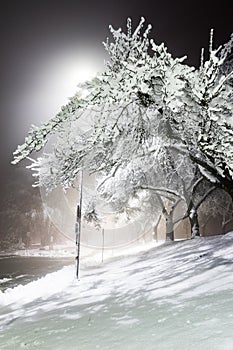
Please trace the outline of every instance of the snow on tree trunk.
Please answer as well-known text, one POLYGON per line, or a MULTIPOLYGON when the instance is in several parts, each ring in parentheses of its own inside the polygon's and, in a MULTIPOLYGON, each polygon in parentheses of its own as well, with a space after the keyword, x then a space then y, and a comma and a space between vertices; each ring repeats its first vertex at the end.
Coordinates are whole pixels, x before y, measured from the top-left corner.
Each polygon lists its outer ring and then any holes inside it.
POLYGON ((193 238, 197 237, 195 236, 200 236, 199 224, 198 220, 198 216, 197 209, 194 207, 193 207, 190 212, 189 217, 190 222, 191 226, 192 239, 193 238))
POLYGON ((166 219, 166 240, 169 241, 169 240, 174 241, 174 232, 173 217, 173 213, 171 210, 168 214, 167 212, 166 219))

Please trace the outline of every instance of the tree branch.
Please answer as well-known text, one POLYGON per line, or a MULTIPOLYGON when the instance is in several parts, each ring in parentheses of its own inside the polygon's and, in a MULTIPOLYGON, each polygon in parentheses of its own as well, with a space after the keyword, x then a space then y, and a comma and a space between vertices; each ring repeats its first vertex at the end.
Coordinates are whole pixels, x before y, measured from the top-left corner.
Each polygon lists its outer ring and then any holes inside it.
POLYGON ((184 200, 185 200, 183 196, 176 191, 168 189, 161 187, 144 186, 140 186, 139 188, 141 189, 154 191, 159 192, 163 192, 168 193, 184 200))

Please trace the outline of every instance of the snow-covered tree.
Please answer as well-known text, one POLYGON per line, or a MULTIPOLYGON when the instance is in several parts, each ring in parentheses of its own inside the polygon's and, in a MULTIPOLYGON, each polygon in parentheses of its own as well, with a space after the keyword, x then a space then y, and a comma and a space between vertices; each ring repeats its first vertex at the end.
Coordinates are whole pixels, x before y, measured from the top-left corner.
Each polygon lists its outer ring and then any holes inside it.
POLYGON ((203 177, 198 168, 193 165, 190 159, 179 154, 174 154, 171 150, 166 150, 157 163, 153 163, 153 158, 147 159, 147 163, 141 160, 138 164, 129 163, 126 167, 118 170, 114 177, 107 178, 101 181, 98 190, 100 196, 108 201, 116 211, 126 210, 130 216, 131 211, 134 215, 135 206, 131 207, 131 202, 135 197, 139 198, 138 206, 153 218, 155 227, 159 223, 158 218, 164 216, 166 223, 166 238, 174 240, 174 226, 182 220, 188 218, 190 222, 192 237, 199 236, 198 210, 201 205, 212 192, 216 190, 216 184, 212 184, 203 177), (181 204, 186 208, 180 216, 175 215, 176 207, 181 204))
MULTIPOLYGON (((108 181, 112 181, 132 164, 140 170, 140 161, 144 166, 157 164, 155 169, 164 167, 162 155, 175 152, 177 159, 183 158, 190 161, 191 166, 197 166, 202 175, 215 185, 224 189, 233 197, 233 156, 232 137, 233 133, 231 124, 232 116, 232 86, 228 83, 232 73, 222 70, 226 57, 212 47, 213 35, 211 34, 209 58, 205 63, 202 58, 199 70, 184 64, 185 57, 174 59, 163 44, 157 45, 154 41, 149 39, 150 26, 142 33, 144 21, 143 17, 136 30, 132 32, 131 19, 127 23, 127 34, 120 29, 114 30, 110 25, 110 30, 113 36, 113 43, 108 40, 103 44, 109 55, 109 60, 103 72, 97 75, 94 79, 79 86, 79 91, 61 111, 56 117, 39 127, 33 127, 23 145, 16 150, 14 164, 30 156, 31 152, 40 150, 46 143, 50 135, 55 133, 57 139, 52 152, 32 161, 31 168, 38 174, 38 185, 51 189, 60 185, 66 188, 73 185, 80 170, 84 169, 91 173, 97 173, 104 179, 106 187, 108 181), (89 124, 82 131, 82 120, 84 112, 89 124)), ((180 166, 180 160, 166 165, 169 169, 168 174, 173 174, 173 178, 185 177, 189 172, 185 166, 180 166), (176 175, 181 168, 180 176, 176 175)), ((177 189, 180 185, 180 181, 173 181, 171 188, 167 183, 163 193, 176 192, 181 197, 185 197, 182 189, 177 189)), ((125 190, 126 203, 128 200, 127 193, 132 194, 130 179, 125 190)), ((137 174, 134 170, 132 182, 137 182, 137 174)), ((143 170, 148 174, 149 168, 143 170)), ((110 201, 114 204, 112 195, 110 201)), ((195 213, 191 207, 190 212, 195 213)))

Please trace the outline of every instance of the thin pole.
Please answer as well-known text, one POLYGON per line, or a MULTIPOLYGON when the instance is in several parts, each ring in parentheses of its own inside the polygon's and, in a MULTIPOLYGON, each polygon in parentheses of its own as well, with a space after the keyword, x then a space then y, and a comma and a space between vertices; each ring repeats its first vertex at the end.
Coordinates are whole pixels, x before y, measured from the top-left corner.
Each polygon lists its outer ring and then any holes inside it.
POLYGON ((79 199, 77 207, 76 218, 75 228, 76 244, 76 274, 77 280, 79 277, 79 270, 80 252, 80 247, 81 229, 81 222, 82 204, 82 200, 83 182, 83 171, 80 171, 79 186, 79 199))
POLYGON ((104 227, 102 230, 102 263, 103 263, 104 249, 104 227))

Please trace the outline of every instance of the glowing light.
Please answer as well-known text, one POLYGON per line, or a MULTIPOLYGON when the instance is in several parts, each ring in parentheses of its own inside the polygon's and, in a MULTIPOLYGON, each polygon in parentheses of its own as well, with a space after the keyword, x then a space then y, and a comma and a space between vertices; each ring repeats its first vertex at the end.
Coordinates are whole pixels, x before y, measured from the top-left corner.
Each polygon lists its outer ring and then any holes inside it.
POLYGON ((12 123, 12 130, 14 130, 15 138, 20 140, 27 131, 32 123, 37 125, 51 118, 59 112, 61 106, 67 103, 69 98, 73 96, 78 90, 78 84, 90 79, 103 69, 104 63, 104 57, 97 52, 89 51, 83 47, 79 47, 79 49, 66 48, 55 51, 49 51, 43 55, 41 59, 35 60, 33 68, 33 75, 31 71, 26 77, 26 82, 21 88, 18 94, 14 100, 13 109, 12 113, 18 117, 22 121, 16 129, 12 123))
POLYGON ((100 70, 97 64, 92 60, 85 58, 79 58, 67 55, 68 56, 60 56, 59 59, 53 61, 48 65, 46 70, 44 70, 44 73, 47 77, 47 82, 49 79, 49 85, 46 86, 51 90, 51 84, 56 93, 57 98, 57 102, 60 104, 66 102, 67 98, 73 96, 78 89, 77 85, 93 78, 97 73, 100 70))

